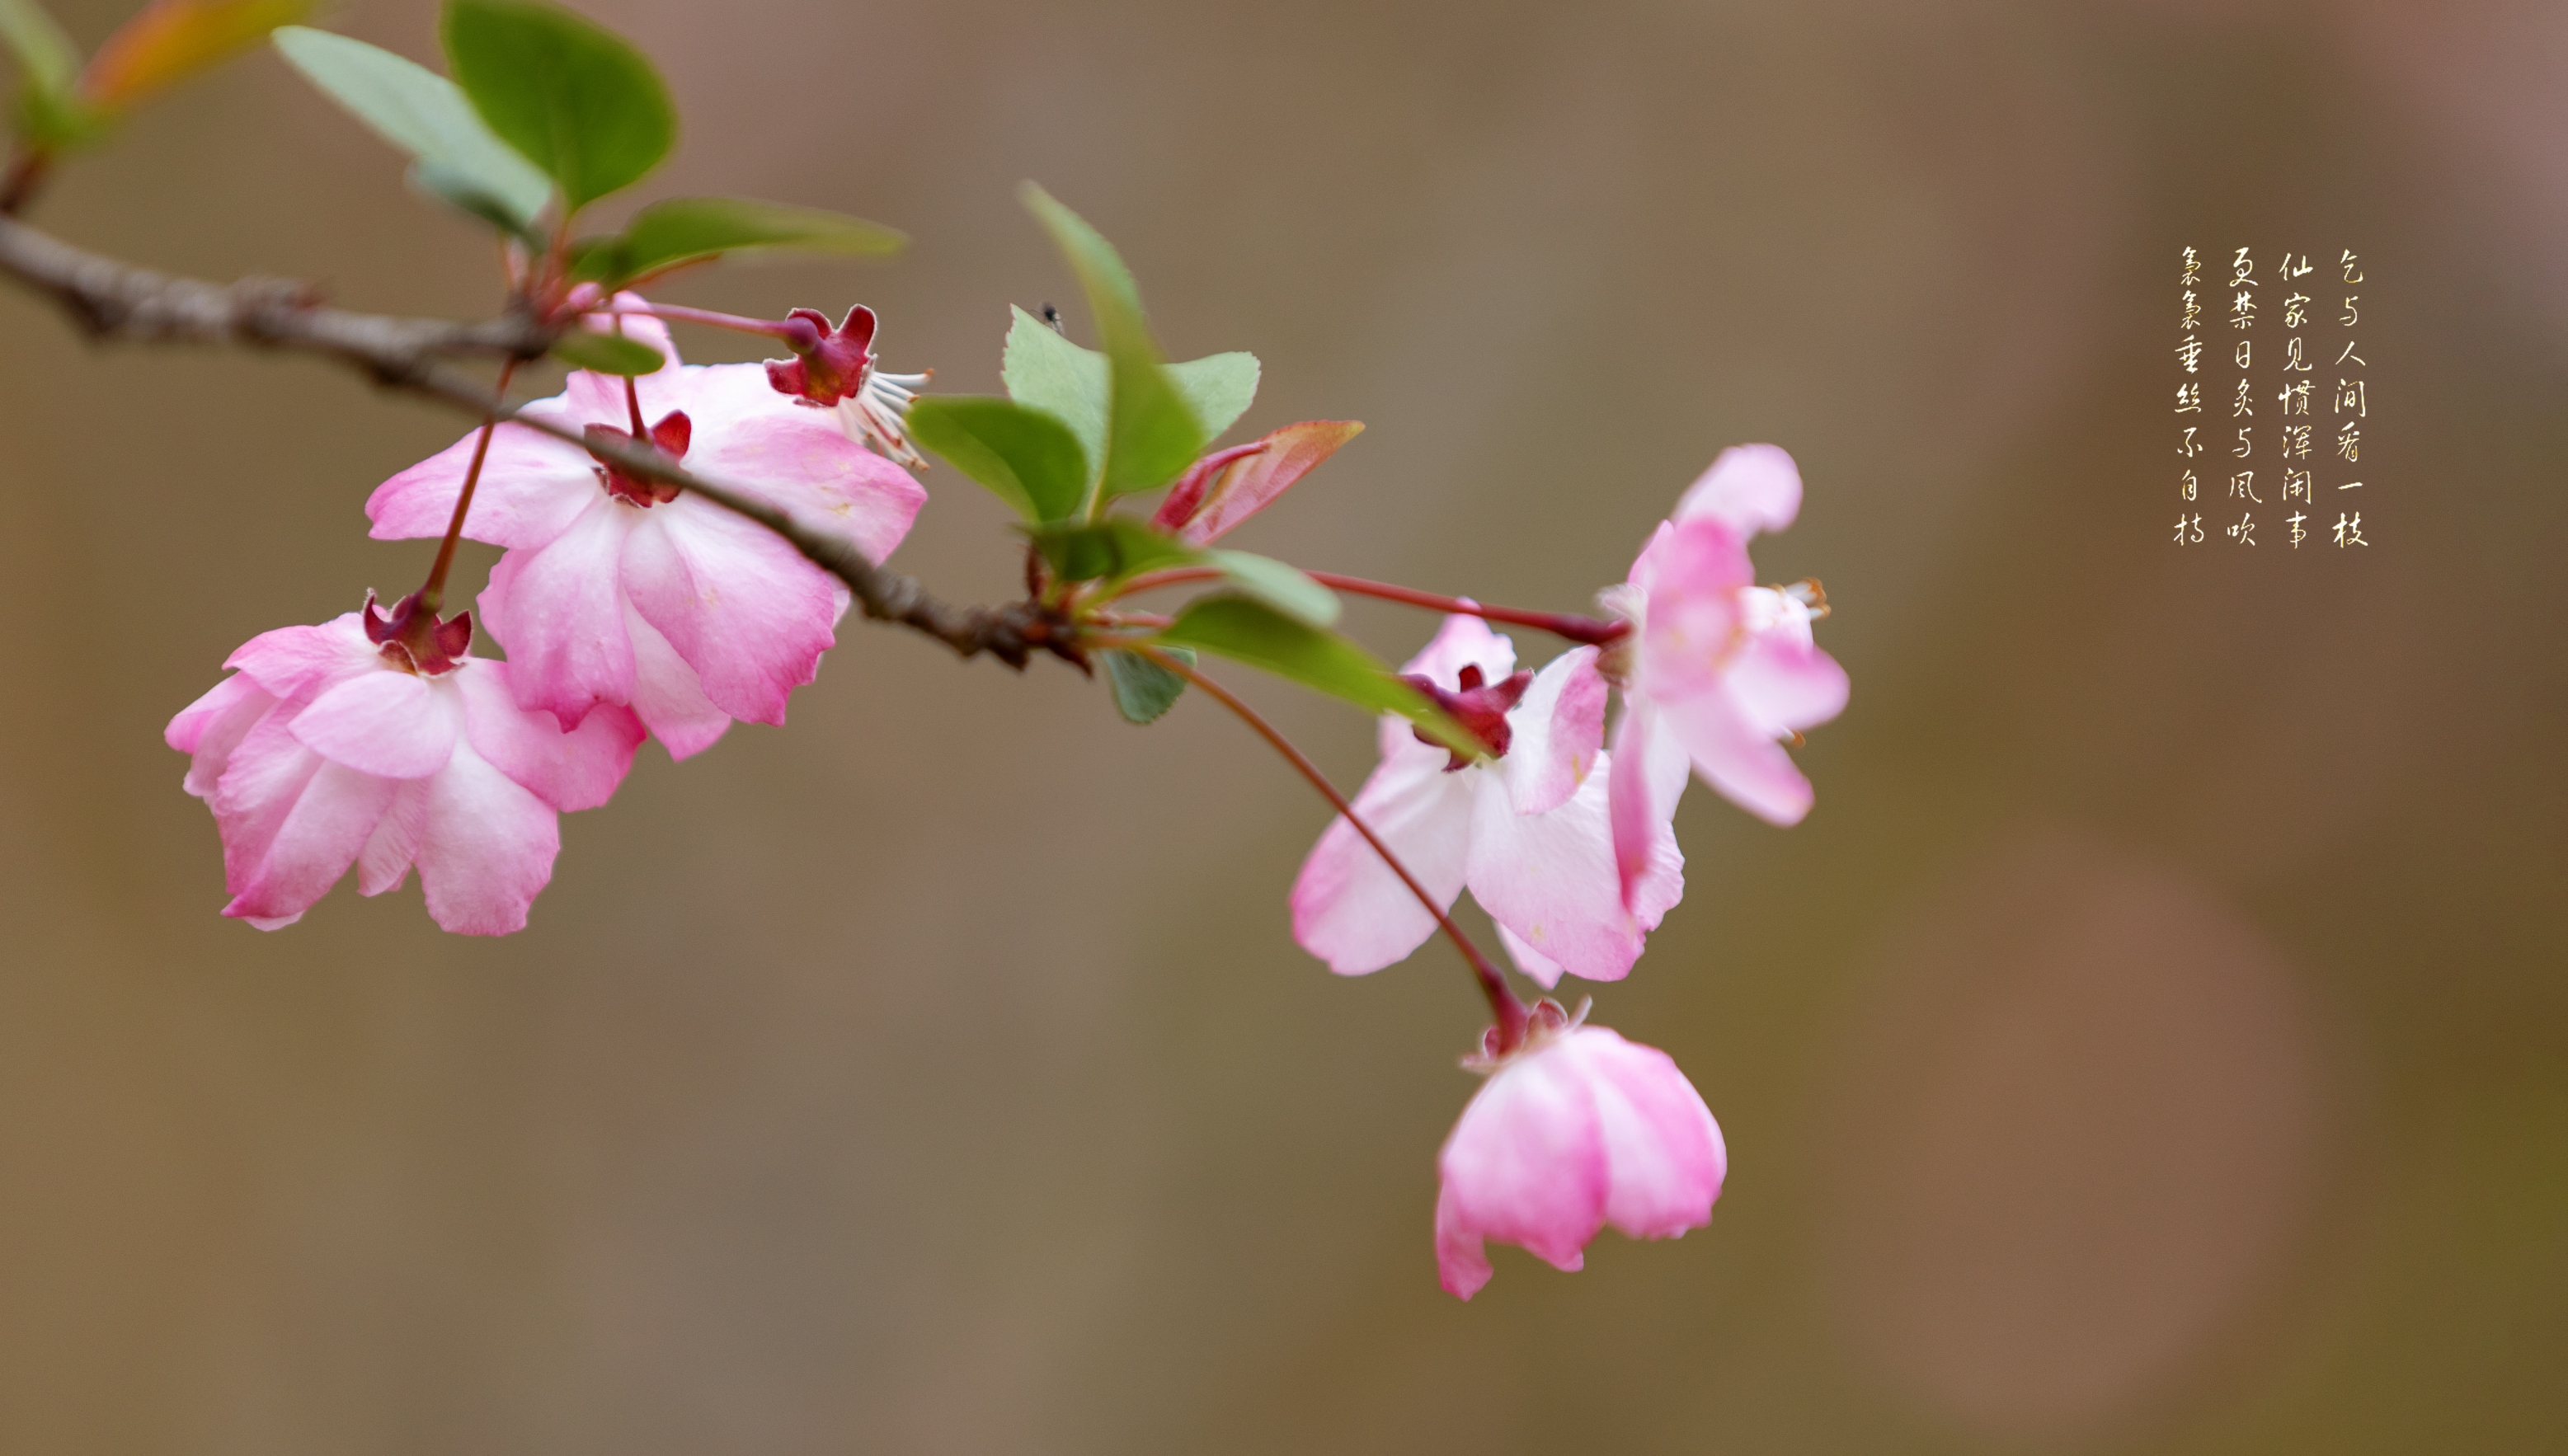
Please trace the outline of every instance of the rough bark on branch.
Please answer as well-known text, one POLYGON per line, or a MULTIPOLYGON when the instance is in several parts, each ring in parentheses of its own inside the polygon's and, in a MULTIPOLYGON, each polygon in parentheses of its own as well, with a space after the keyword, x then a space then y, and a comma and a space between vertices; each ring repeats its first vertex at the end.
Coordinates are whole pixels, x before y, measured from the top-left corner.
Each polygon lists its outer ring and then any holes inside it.
POLYGON ((291 280, 248 278, 226 285, 159 273, 85 250, 0 214, 0 270, 59 305, 91 338, 103 341, 260 348, 315 355, 358 370, 384 386, 434 399, 477 417, 511 422, 581 446, 629 473, 685 488, 774 530, 808 560, 845 582, 866 617, 911 628, 944 643, 966 658, 985 651, 1019 669, 1036 649, 1079 660, 1055 616, 1035 601, 963 608, 938 601, 910 577, 867 561, 847 537, 802 523, 737 485, 704 478, 655 453, 611 440, 594 440, 547 421, 522 417, 485 387, 443 366, 448 358, 535 358, 546 351, 557 330, 519 313, 477 324, 356 313, 325 306, 315 285, 291 280))

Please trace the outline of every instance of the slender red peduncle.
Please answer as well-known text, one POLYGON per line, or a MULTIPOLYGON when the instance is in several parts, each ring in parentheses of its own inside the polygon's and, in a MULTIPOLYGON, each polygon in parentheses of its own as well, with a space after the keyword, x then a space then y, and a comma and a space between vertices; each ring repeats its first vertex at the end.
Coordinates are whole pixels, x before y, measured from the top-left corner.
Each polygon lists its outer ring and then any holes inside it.
POLYGON ((1350 822, 1428 911, 1462 956, 1478 982, 1497 1023, 1500 1055, 1524 1043, 1530 1011, 1516 998, 1501 974, 1426 891, 1399 858, 1311 760, 1243 701, 1187 665, 1153 646, 1138 646, 1131 649, 1163 669, 1176 674, 1229 709, 1279 752, 1350 822))
POLYGON ((809 342, 805 330, 798 330, 791 321, 764 320, 715 311, 653 302, 645 308, 620 304, 587 310, 588 316, 649 316, 668 321, 686 322, 781 340, 789 344, 809 342))
MULTIPOLYGON (((1331 589, 1440 612, 1474 616, 1490 621, 1534 628, 1582 645, 1607 646, 1630 634, 1628 622, 1485 605, 1462 599, 1331 572, 1305 571, 1308 576, 1331 589)), ((1224 573, 1217 567, 1179 567, 1135 576, 1114 594, 1119 597, 1156 588, 1220 579, 1224 573)))
MULTIPOLYGON (((433 620, 442 606, 443 593, 495 428, 495 417, 486 417, 479 432, 475 448, 448 527, 425 583, 416 595, 417 608, 433 620)), ((513 358, 502 365, 492 392, 494 400, 503 400, 517 363, 513 358)))

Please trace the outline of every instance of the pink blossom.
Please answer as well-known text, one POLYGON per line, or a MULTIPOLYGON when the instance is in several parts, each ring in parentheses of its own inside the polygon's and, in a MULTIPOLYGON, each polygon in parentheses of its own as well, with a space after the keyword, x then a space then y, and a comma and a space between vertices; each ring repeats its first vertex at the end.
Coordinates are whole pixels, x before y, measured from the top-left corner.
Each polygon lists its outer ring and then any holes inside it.
MULTIPOLYGON (((628 705, 676 758, 704 749, 736 720, 781 724, 791 690, 810 681, 850 598, 844 586, 767 529, 697 497, 608 470, 580 447, 504 423, 494 432, 464 534, 507 548, 479 603, 486 629, 509 650, 519 702, 575 728, 597 704, 628 705)), ((778 394, 760 365, 681 366, 657 320, 627 315, 627 331, 667 353, 670 363, 635 383, 649 443, 693 468, 849 537, 869 559, 880 561, 902 540, 925 494, 903 470, 845 437, 832 414, 778 394)), ((441 536, 447 527, 476 442, 472 437, 385 482, 367 504, 376 538, 441 536)), ((562 395, 525 407, 526 415, 631 440, 634 416, 620 378, 573 371, 562 395)))
MULTIPOLYGON (((1355 812, 1381 836, 1441 906, 1449 907, 1465 886, 1500 927, 1502 942, 1524 973, 1551 987, 1564 971, 1592 980, 1620 980, 1639 956, 1647 933, 1682 896, 1682 857, 1664 823, 1650 846, 1652 873, 1628 909, 1619 891, 1607 808, 1608 757, 1601 750, 1606 686, 1596 670, 1596 648, 1576 648, 1533 675, 1514 673, 1513 645, 1476 617, 1455 614, 1406 670, 1487 742, 1495 757, 1470 763, 1419 738, 1408 720, 1386 717, 1380 730, 1382 761, 1354 800, 1355 812)), ((1436 931, 1434 918, 1343 816, 1326 830, 1303 867, 1290 898, 1297 941, 1341 975, 1367 974, 1404 959, 1436 931)))
MULTIPOLYGON (((521 709, 511 692, 509 663, 435 655, 425 670, 397 643, 371 641, 366 622, 352 612, 323 625, 289 627, 261 634, 234 653, 224 666, 239 670, 172 719, 164 735, 170 746, 193 756, 183 786, 211 807, 223 842, 229 915, 269 931, 294 922, 354 864, 367 897, 397 888, 416 864, 431 914, 449 932, 495 935, 522 928, 531 901, 548 880, 558 847, 557 812, 602 804, 620 781, 644 732, 632 713, 601 707, 566 734, 551 716, 521 709)), ((467 632, 439 634, 445 650, 460 653, 467 632)))
POLYGON ((1664 1051, 1628 1041, 1608 1028, 1568 1024, 1555 1006, 1543 1003, 1525 1046, 1502 1058, 1479 1057, 1466 1064, 1489 1072, 1440 1151, 1436 1235, 1441 1281, 1447 1293, 1468 1301, 1491 1277, 1483 1240, 1517 1245, 1567 1273, 1581 1269, 1584 1249, 1607 1223, 1632 1238, 1671 1238, 1708 1224, 1726 1174, 1726 1148, 1718 1125, 1698 1092, 1664 1051))
POLYGON ((1636 626, 1607 666, 1623 690, 1624 711, 1616 732, 1610 794, 1617 859, 1627 898, 1640 905, 1653 869, 1657 827, 1673 817, 1689 765, 1731 800, 1777 825, 1795 824, 1811 808, 1812 790, 1781 744, 1841 712, 1849 695, 1845 672, 1812 640, 1813 594, 1807 586, 1780 589, 1755 586, 1747 546, 1751 535, 1789 526, 1800 504, 1801 482, 1790 456, 1771 444, 1750 444, 1724 450, 1661 526, 1609 603, 1636 626))

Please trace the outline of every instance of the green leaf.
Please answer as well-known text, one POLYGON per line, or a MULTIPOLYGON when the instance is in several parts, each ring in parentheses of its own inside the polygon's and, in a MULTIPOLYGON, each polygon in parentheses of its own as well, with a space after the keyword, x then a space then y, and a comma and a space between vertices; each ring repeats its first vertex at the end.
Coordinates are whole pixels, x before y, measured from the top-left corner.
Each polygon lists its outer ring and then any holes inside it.
POLYGON ((1112 385, 1107 447, 1099 487, 1108 496, 1162 486, 1191 464, 1205 442, 1205 432, 1166 369, 1145 325, 1136 287, 1116 250, 1092 226, 1031 182, 1023 190, 1024 200, 1053 237, 1080 280, 1110 364, 1112 385))
POLYGON ((1167 373, 1202 428, 1206 441, 1217 438, 1246 412, 1254 400, 1260 377, 1260 364, 1254 355, 1243 352, 1230 352, 1166 366, 1167 373))
POLYGON ((50 151, 84 141, 105 124, 73 93, 81 56, 54 18, 33 0, 0 0, 0 43, 13 57, 21 76, 16 125, 25 143, 50 151))
POLYGON ((520 234, 527 233, 553 192, 549 179, 490 133, 456 84, 404 58, 359 41, 320 30, 291 26, 277 29, 272 40, 285 59, 323 93, 396 147, 417 158, 411 179, 426 190, 520 234))
POLYGON ((841 213, 741 198, 689 197, 664 200, 642 208, 612 244, 612 272, 600 277, 617 283, 734 251, 775 248, 850 256, 879 256, 896 252, 907 243, 903 233, 841 213))
POLYGON ((666 88, 647 58, 623 39, 566 10, 534 0, 448 0, 440 32, 455 79, 491 130, 560 184, 570 211, 638 180, 664 158, 674 142, 677 119, 666 88))
POLYGON ((1086 497, 1090 469, 1079 440, 1067 425, 1048 413, 1001 398, 933 396, 916 401, 907 412, 906 425, 911 439, 946 459, 964 474, 991 489, 1033 523, 1062 520, 1078 512, 1086 497))
POLYGON ((1298 620, 1319 628, 1333 625, 1341 614, 1342 604, 1336 593, 1293 566, 1276 559, 1239 551, 1215 550, 1202 553, 1209 562, 1221 569, 1234 588, 1298 620))
POLYGON ((54 19, 34 0, 0 0, 0 44, 7 48, 19 68, 24 85, 55 97, 68 95, 81 61, 76 47, 54 19))
POLYGON ((1412 721, 1449 748, 1474 758, 1486 755, 1485 746, 1419 692, 1399 680, 1360 647, 1333 632, 1309 625, 1246 596, 1214 595, 1193 601, 1157 640, 1164 645, 1187 646, 1235 660, 1332 695, 1372 711, 1396 714, 1412 721))
POLYGON ((1106 458, 1111 392, 1110 367, 1105 356, 1069 341, 1044 321, 1012 305, 1013 320, 1003 354, 1003 380, 1012 400, 1061 418, 1080 440, 1089 463, 1091 485, 1106 458))
POLYGON ((1162 567, 1195 564, 1204 558, 1194 548, 1132 520, 1112 517, 1092 523, 1058 522, 1032 530, 1030 534, 1059 578, 1072 581, 1102 580, 1115 581, 1162 567))
MULTIPOLYGON (((1120 714, 1128 722, 1145 726, 1163 716, 1188 687, 1186 679, 1137 654, 1121 650, 1108 650, 1099 654, 1120 714)), ((1182 647, 1163 647, 1159 650, 1190 667, 1196 662, 1196 653, 1182 647)))
POLYGON ((573 327, 557 337, 549 350, 552 355, 582 369, 614 376, 637 376, 653 373, 665 363, 663 356, 654 348, 627 337, 573 327))

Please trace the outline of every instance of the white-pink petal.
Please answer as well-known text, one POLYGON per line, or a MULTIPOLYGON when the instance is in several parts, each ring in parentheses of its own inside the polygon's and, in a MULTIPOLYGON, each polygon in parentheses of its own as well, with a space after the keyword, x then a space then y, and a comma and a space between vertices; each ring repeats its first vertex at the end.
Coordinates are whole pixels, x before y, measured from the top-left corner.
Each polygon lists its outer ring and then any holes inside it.
MULTIPOLYGON (((833 625, 848 600, 843 585, 763 526, 703 501, 683 498, 655 508, 634 527, 625 548, 621 584, 634 607, 698 673, 707 699, 737 719, 781 725, 791 690, 813 680, 821 654, 834 643, 833 625)), ((630 697, 629 679, 618 700, 630 697)))
POLYGON ((633 687, 635 668, 631 644, 623 629, 623 602, 619 578, 628 539, 638 526, 639 509, 594 491, 588 508, 562 533, 542 546, 509 551, 494 567, 480 601, 482 626, 508 650, 512 683, 521 706, 551 713, 566 727, 576 727, 596 703, 625 703, 633 687))
POLYGON ((1567 801, 1546 814, 1522 814, 1511 811, 1502 792, 1485 791, 1472 821, 1467 883, 1474 899, 1502 926, 1570 974, 1589 980, 1610 981, 1625 978, 1643 949, 1643 932, 1623 903, 1608 820, 1607 774, 1595 774, 1567 801))
POLYGON ((1509 718, 1510 749, 1495 765, 1516 814, 1547 814, 1571 798, 1600 762, 1608 689, 1596 666, 1599 649, 1582 646, 1560 656, 1538 672, 1509 718))
MULTIPOLYGON (((1436 931, 1435 918, 1343 815, 1327 828, 1298 875, 1289 900, 1297 943, 1340 975, 1368 974, 1406 958, 1436 931)), ((1410 747, 1380 764, 1351 804, 1357 813, 1391 847, 1441 909, 1450 907, 1464 883, 1474 791, 1469 773, 1445 773, 1446 751, 1411 740, 1410 747)))
POLYGON ((1796 465, 1786 451, 1772 444, 1755 443, 1728 447, 1682 497, 1672 519, 1682 522, 1703 517, 1719 521, 1743 535, 1784 530, 1796 517, 1803 489, 1796 465))
POLYGON ((501 935, 523 928, 532 900, 548 881, 559 844, 556 812, 526 787, 513 781, 466 745, 428 786, 416 856, 428 909, 441 928, 457 934, 501 935))
POLYGON ((460 727, 448 703, 423 679, 410 673, 388 669, 356 675, 321 693, 295 716, 290 729, 300 742, 337 764, 382 777, 398 779, 423 778, 443 767, 454 749, 460 727))

